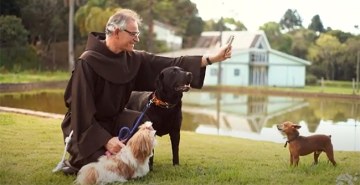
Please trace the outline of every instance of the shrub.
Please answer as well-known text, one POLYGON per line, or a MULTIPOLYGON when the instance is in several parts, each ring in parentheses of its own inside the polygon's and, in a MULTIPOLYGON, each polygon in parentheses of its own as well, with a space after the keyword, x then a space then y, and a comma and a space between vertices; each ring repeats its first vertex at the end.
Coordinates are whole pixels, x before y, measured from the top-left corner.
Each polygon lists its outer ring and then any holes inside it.
POLYGON ((22 46, 27 44, 27 40, 28 32, 24 27, 21 22, 21 19, 18 18, 14 16, 0 16, 0 26, 1 24, 0 31, 0 35, 1 35, 0 39, 0 43, 1 47, 9 47, 22 46))
POLYGON ((306 77, 306 85, 316 85, 317 83, 317 77, 311 74, 308 74, 306 77))
POLYGON ((23 26, 20 19, 14 16, 0 16, 0 47, 1 45, 0 54, 0 69, 5 70, 9 70, 14 72, 18 72, 27 69, 34 69, 38 68, 39 61, 38 57, 34 48, 30 46, 27 42, 28 31, 23 26))
POLYGON ((34 48, 28 45, 20 47, 11 47, 1 48, 0 53, 0 68, 3 68, 13 72, 17 72, 29 69, 38 69, 39 67, 39 61, 38 57, 34 48))

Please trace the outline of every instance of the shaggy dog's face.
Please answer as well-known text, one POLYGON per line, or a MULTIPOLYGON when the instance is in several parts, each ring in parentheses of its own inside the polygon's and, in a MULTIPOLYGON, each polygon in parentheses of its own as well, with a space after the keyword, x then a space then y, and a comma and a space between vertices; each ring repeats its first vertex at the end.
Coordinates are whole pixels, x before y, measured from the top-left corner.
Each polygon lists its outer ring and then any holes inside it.
POLYGON ((156 132, 153 128, 151 122, 145 122, 145 123, 139 126, 139 129, 132 138, 128 141, 127 145, 130 147, 133 154, 135 158, 141 162, 143 162, 147 157, 152 156, 152 152, 156 143, 155 136, 156 132))

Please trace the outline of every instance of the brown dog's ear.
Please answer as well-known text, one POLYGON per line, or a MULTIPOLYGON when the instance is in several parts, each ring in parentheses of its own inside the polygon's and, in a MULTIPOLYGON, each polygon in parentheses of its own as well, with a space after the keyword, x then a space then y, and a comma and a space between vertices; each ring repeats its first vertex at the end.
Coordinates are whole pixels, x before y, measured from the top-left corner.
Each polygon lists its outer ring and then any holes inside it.
POLYGON ((302 127, 299 125, 293 125, 294 128, 299 129, 302 127))

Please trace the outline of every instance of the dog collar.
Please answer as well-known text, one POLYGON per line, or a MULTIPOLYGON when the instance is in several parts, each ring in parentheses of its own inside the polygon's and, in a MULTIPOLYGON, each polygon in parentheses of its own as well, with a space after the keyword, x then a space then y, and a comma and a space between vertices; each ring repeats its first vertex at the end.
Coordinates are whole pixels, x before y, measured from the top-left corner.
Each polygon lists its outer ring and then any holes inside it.
POLYGON ((174 107, 176 104, 170 104, 161 100, 160 99, 156 97, 155 92, 154 92, 152 97, 152 101, 155 105, 163 108, 168 108, 166 109, 174 107))
POLYGON ((287 144, 293 141, 299 137, 299 134, 297 135, 293 138, 286 141, 284 146, 286 149, 287 144))

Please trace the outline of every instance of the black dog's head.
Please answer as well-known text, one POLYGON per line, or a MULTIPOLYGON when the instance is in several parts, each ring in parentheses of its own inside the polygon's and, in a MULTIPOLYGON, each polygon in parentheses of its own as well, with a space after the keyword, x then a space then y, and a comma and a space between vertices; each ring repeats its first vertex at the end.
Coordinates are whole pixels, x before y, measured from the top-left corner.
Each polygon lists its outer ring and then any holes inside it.
POLYGON ((183 91, 184 92, 186 92, 190 90, 190 84, 192 80, 192 73, 190 72, 185 71, 181 68, 176 66, 172 66, 166 68, 161 71, 157 79, 156 84, 156 96, 162 100, 165 101, 172 103, 176 103, 181 99, 183 91))

